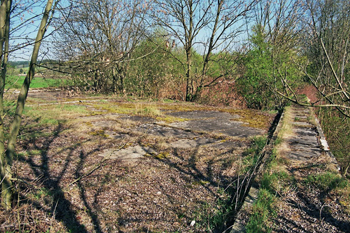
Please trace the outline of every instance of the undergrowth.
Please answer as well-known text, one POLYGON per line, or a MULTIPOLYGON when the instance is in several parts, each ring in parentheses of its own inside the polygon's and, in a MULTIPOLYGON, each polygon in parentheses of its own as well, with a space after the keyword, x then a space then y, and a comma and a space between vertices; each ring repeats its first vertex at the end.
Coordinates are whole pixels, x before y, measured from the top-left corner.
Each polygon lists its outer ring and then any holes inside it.
POLYGON ((350 146, 350 138, 349 134, 350 126, 350 119, 341 115, 337 112, 336 112, 331 109, 326 109, 320 108, 317 112, 323 130, 327 138, 327 141, 332 152, 336 158, 341 168, 342 174, 350 178, 349 172, 350 164, 350 152, 349 154, 350 146))
MULTIPOLYGON (((250 217, 246 226, 246 233, 272 232, 273 220, 277 215, 277 208, 276 204, 278 199, 278 194, 288 187, 292 181, 292 179, 289 174, 285 171, 280 169, 280 165, 276 155, 276 151, 274 148, 265 166, 265 171, 262 175, 260 179, 260 187, 258 197, 256 201, 253 204, 250 217)), ((277 144, 281 143, 281 139, 277 138, 274 143, 277 144)))
POLYGON ((324 191, 328 191, 336 189, 343 189, 349 186, 350 185, 347 179, 344 178, 338 174, 335 174, 330 172, 326 172, 322 174, 313 175, 309 175, 306 180, 307 183, 316 186, 320 189, 324 191))
POLYGON ((345 211, 349 214, 350 214, 350 183, 348 179, 343 177, 338 173, 336 173, 327 171, 320 174, 310 175, 306 176, 305 183, 310 187, 314 187, 320 190, 325 193, 335 193, 338 198, 340 204, 345 207, 345 211))
POLYGON ((257 138, 253 138, 251 146, 242 153, 243 161, 242 159, 242 164, 243 166, 239 173, 242 175, 247 174, 257 163, 259 161, 261 152, 266 144, 267 140, 267 138, 265 137, 255 137, 257 138))
MULTIPOLYGON (((236 204, 236 200, 241 200, 242 191, 245 187, 241 188, 241 190, 237 190, 238 186, 234 182, 232 186, 233 187, 223 190, 225 198, 219 198, 217 202, 218 207, 216 213, 209 220, 209 224, 211 229, 215 229, 217 231, 223 231, 227 229, 232 224, 235 217, 237 208, 236 204), (238 196, 237 193, 241 193, 238 196)), ((243 166, 240 172, 236 175, 248 177, 252 175, 253 168, 256 166, 259 161, 261 153, 267 142, 267 137, 256 137, 252 139, 250 147, 245 150, 242 155, 244 160, 242 162, 243 166)))
POLYGON ((276 215, 276 195, 278 187, 279 178, 287 176, 283 173, 270 173, 271 169, 271 166, 269 166, 266 172, 262 175, 261 184, 257 200, 254 202, 249 220, 246 226, 246 233, 272 232, 272 220, 276 215))

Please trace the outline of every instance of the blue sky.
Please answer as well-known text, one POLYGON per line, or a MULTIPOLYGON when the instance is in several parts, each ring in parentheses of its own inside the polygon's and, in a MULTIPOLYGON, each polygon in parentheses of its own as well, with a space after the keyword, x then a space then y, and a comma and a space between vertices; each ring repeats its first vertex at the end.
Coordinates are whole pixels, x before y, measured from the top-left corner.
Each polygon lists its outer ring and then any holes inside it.
MULTIPOLYGON (((10 50, 16 50, 10 53, 9 60, 12 61, 17 61, 30 60, 31 54, 33 49, 33 45, 31 45, 35 40, 40 23, 42 18, 42 14, 46 6, 47 0, 14 0, 12 5, 14 9, 11 19, 11 21, 10 50)), ((49 37, 44 40, 40 49, 41 53, 41 59, 46 57, 44 55, 47 51, 45 44, 49 42, 51 38, 49 37)), ((46 35, 53 31, 53 27, 49 27, 46 35)), ((67 4, 66 0, 60 0, 61 4, 67 4)), ((56 12, 55 16, 58 17, 58 12, 56 12)))

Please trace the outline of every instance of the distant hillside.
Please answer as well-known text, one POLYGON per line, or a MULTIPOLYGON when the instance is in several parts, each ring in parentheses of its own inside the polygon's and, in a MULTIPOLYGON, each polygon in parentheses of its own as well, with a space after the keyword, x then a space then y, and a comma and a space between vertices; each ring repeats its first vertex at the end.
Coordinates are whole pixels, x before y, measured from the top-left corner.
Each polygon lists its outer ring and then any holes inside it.
POLYGON ((15 67, 19 68, 28 67, 29 65, 29 61, 9 61, 9 65, 15 67))
MULTIPOLYGON (((9 61, 9 65, 14 67, 17 68, 24 68, 29 66, 29 62, 31 61, 9 61)), ((46 60, 38 61, 38 64, 45 63, 47 64, 52 63, 57 63, 57 61, 48 59, 44 59, 46 60)))

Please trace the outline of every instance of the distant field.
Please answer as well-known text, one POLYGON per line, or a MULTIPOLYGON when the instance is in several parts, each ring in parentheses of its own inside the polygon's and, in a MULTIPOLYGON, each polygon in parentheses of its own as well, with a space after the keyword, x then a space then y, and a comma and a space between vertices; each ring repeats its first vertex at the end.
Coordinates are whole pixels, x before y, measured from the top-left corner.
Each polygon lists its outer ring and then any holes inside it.
MULTIPOLYGON (((30 86, 32 88, 42 88, 55 87, 59 87, 65 84, 66 82, 66 80, 62 79, 57 79, 38 77, 34 77, 34 78, 30 86)), ((25 76, 21 76, 13 75, 14 76, 9 76, 7 79, 7 83, 5 87, 6 89, 10 88, 17 89, 21 87, 25 78, 25 76)))

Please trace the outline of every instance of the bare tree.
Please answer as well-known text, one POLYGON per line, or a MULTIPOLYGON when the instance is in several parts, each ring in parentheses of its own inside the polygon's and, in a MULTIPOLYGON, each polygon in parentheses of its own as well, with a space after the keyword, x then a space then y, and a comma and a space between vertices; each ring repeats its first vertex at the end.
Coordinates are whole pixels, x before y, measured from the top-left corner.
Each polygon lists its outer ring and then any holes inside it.
POLYGON ((42 15, 42 19, 38 30, 34 45, 27 75, 24 81, 17 100, 17 104, 14 117, 10 126, 8 142, 5 142, 6 138, 5 137, 3 121, 4 113, 4 106, 3 102, 6 77, 6 67, 10 50, 9 49, 10 33, 11 23, 10 25, 11 14, 14 9, 12 6, 13 0, 1 0, 0 17, 1 15, 0 26, 1 70, 2 70, 0 86, 0 111, 1 115, 0 128, 0 148, 1 174, 0 178, 2 182, 1 197, 2 195, 2 205, 7 209, 11 209, 12 189, 12 162, 15 152, 16 139, 20 129, 21 119, 31 82, 35 74, 35 69, 41 44, 48 27, 52 19, 54 11, 59 1, 49 0, 47 1, 46 6, 42 15))
POLYGON ((300 53, 308 57, 308 62, 298 63, 300 69, 304 74, 309 82, 314 86, 321 97, 321 99, 315 102, 309 104, 301 101, 292 89, 288 87, 287 81, 285 86, 290 89, 293 94, 283 96, 294 102, 302 105, 322 107, 335 107, 339 112, 345 116, 350 117, 350 108, 349 71, 349 46, 350 30, 349 26, 350 18, 350 6, 349 2, 343 0, 327 1, 306 0, 302 2, 305 12, 305 16, 299 26, 304 27, 305 31, 299 45, 302 50, 300 53))
POLYGON ((65 62, 61 68, 63 68, 74 76, 74 80, 83 84, 82 87, 92 89, 96 91, 104 91, 123 92, 125 79, 128 66, 127 60, 142 36, 144 32, 144 23, 145 13, 149 6, 145 1, 110 0, 94 1, 73 1, 74 11, 66 13, 67 24, 61 28, 57 39, 59 47, 58 53, 65 62))
POLYGON ((186 75, 186 100, 188 101, 196 99, 203 88, 214 84, 219 80, 227 75, 225 72, 219 75, 208 74, 210 64, 213 60, 212 59, 213 52, 218 51, 223 51, 232 44, 237 37, 242 31, 245 24, 245 20, 249 12, 258 1, 256 0, 242 1, 244 0, 234 1, 221 0, 217 1, 213 0, 208 1, 192 0, 165 0, 163 1, 156 1, 157 5, 154 10, 153 16, 157 23, 167 31, 168 35, 182 44, 186 54, 186 64, 183 65, 186 75), (193 53, 195 48, 200 49, 203 56, 199 77, 195 79, 192 71, 193 53))

